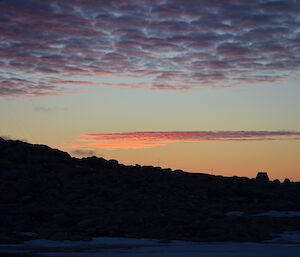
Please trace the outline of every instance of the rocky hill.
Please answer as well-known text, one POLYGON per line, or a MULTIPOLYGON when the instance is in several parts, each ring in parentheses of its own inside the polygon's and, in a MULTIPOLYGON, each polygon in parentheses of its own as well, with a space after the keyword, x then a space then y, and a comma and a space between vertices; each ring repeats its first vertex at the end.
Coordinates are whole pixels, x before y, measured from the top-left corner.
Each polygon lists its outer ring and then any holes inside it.
POLYGON ((115 160, 106 160, 102 158, 92 157, 79 159, 73 158, 67 153, 42 145, 34 145, 19 141, 5 140, 0 137, 0 243, 13 243, 33 238, 30 234, 20 232, 34 232, 41 238, 60 240, 86 240, 98 236, 113 236, 159 238, 163 240, 177 239, 199 241, 262 241, 270 238, 272 233, 293 230, 300 230, 300 217, 275 217, 253 216, 255 214, 270 210, 287 211, 300 211, 300 183, 272 181, 237 177, 226 177, 192 173, 149 166, 127 166, 120 164, 115 160), (232 211, 240 211, 244 214, 229 215, 232 211))

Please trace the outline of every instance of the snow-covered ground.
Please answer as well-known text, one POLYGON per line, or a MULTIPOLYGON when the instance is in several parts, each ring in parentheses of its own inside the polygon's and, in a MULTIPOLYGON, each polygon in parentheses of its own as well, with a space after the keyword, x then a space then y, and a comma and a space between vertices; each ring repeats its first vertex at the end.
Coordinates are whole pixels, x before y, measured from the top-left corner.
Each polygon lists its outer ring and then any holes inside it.
POLYGON ((36 240, 28 241, 23 244, 13 245, 0 245, 0 253, 19 253, 43 256, 48 257, 135 257, 196 257, 200 256, 207 257, 299 257, 300 249, 300 232, 296 233, 286 233, 279 235, 275 239, 265 243, 196 243, 180 241, 174 241, 170 243, 162 243, 158 240, 150 239, 107 238, 96 238, 89 242, 83 242, 65 241, 61 242, 46 240, 36 240))

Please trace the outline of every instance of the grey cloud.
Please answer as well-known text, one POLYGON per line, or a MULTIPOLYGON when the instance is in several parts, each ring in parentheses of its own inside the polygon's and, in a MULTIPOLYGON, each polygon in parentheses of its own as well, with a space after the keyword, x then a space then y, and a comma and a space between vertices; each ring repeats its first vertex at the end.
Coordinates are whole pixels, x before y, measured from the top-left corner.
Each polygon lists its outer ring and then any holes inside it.
POLYGON ((76 149, 77 150, 73 150, 72 149, 71 154, 74 155, 82 157, 85 157, 92 156, 96 155, 96 152, 92 150, 76 149))

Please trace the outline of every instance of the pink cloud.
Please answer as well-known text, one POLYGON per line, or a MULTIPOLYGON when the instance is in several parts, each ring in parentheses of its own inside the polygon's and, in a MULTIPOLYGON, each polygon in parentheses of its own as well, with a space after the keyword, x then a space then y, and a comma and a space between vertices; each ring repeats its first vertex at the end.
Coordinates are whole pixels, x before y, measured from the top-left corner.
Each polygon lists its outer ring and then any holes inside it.
POLYGON ((174 132, 141 132, 119 133, 84 134, 77 140, 78 144, 59 147, 66 149, 92 148, 115 149, 134 149, 149 148, 171 144, 171 143, 188 142, 217 141, 237 141, 241 142, 254 141, 288 140, 300 140, 300 132, 288 131, 214 131, 176 131, 174 132))

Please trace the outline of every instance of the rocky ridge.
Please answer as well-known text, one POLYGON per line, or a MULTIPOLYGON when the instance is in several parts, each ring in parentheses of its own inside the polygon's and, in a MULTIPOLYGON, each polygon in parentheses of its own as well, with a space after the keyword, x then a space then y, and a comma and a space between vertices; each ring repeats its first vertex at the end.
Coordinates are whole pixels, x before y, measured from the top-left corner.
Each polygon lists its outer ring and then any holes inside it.
POLYGON ((61 240, 86 240, 100 236, 111 236, 157 238, 164 240, 175 239, 197 241, 246 241, 257 242, 270 239, 272 233, 278 233, 284 231, 300 230, 300 217, 287 218, 252 216, 254 214, 271 210, 286 211, 300 211, 300 183, 287 181, 286 183, 241 177, 225 177, 206 174, 184 172, 180 170, 163 169, 159 167, 145 166, 126 166, 115 160, 106 160, 102 158, 92 157, 79 159, 73 158, 67 153, 42 145, 35 145, 19 141, 0 139, 0 243, 14 243, 34 238, 33 234, 21 232, 35 232, 38 238, 61 240), (225 213, 239 211, 246 214, 242 216, 230 216, 225 213))

